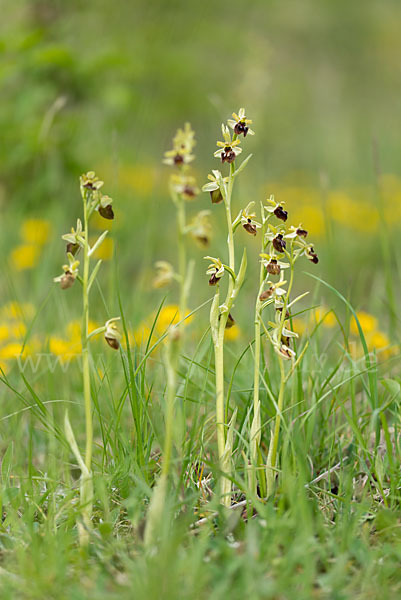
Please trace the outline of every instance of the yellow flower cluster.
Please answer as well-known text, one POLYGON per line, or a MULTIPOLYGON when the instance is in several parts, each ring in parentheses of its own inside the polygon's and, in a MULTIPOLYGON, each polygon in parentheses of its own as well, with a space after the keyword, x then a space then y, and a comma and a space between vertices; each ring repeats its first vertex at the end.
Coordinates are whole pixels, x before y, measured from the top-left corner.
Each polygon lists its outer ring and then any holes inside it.
MULTIPOLYGON (((158 316, 153 332, 150 345, 151 347, 164 334, 165 334, 170 326, 176 324, 180 321, 179 306, 175 304, 163 306, 158 316)), ((130 339, 130 343, 134 343, 138 345, 146 345, 148 341, 154 323, 156 318, 157 312, 153 312, 143 320, 135 331, 132 339, 130 339)), ((233 341, 239 338, 241 334, 240 328, 236 323, 233 326, 225 330, 225 339, 228 341, 233 341)), ((192 321, 192 317, 188 317, 184 322, 184 325, 188 325, 192 321)))
MULTIPOLYGON (((175 304, 171 304, 162 307, 157 317, 157 312, 152 313, 142 321, 134 333, 131 341, 138 345, 142 345, 147 344, 152 331, 153 324, 154 326, 150 344, 152 345, 164 334, 165 334, 169 327, 176 324, 180 321, 179 307, 175 304)), ((191 316, 184 321, 185 326, 192 320, 191 316)))
MULTIPOLYGON (((373 315, 364 311, 358 311, 356 314, 364 334, 369 352, 375 351, 380 358, 387 358, 395 353, 395 349, 393 345, 392 347, 388 335, 379 329, 379 323, 377 318, 373 315)), ((322 306, 312 311, 306 319, 296 317, 292 320, 294 331, 300 335, 307 334, 311 334, 314 328, 319 324, 326 329, 333 329, 337 324, 337 320, 334 312, 327 307, 322 306)), ((351 339, 350 344, 352 354, 355 358, 363 356, 362 345, 359 338, 359 332, 356 321, 353 317, 350 326, 351 339)))
POLYGON ((32 269, 38 264, 43 246, 48 242, 51 231, 51 227, 48 221, 40 219, 28 219, 23 222, 20 229, 20 233, 21 243, 12 250, 10 254, 10 263, 12 268, 17 271, 32 269))
POLYGON ((314 328, 320 325, 325 328, 330 329, 334 328, 337 322, 337 320, 333 312, 327 306, 321 306, 307 313, 306 318, 294 317, 292 320, 293 329, 298 335, 311 334, 314 328))
POLYGON ((29 343, 24 345, 24 339, 27 332, 26 321, 32 319, 35 313, 34 307, 29 303, 19 303, 14 301, 3 306, 0 310, 0 369, 7 374, 11 366, 9 362, 19 357, 24 358, 38 349, 38 341, 31 337, 29 343))
POLYGON ((121 166, 119 170, 119 184, 123 187, 128 187, 141 196, 146 197, 150 196, 153 191, 157 174, 157 170, 154 166, 145 164, 141 165, 133 165, 127 164, 121 166))
POLYGON ((234 341, 241 337, 241 330, 237 323, 235 323, 232 327, 228 328, 225 329, 225 332, 224 337, 225 341, 234 341))
MULTIPOLYGON (((388 335, 381 331, 380 332, 378 319, 370 313, 363 311, 358 311, 356 314, 364 335, 369 352, 375 352, 381 358, 389 358, 396 350, 394 346, 392 346, 388 335)), ((363 354, 362 345, 359 338, 359 330, 355 319, 353 317, 350 327, 351 334, 357 338, 354 344, 353 352, 356 356, 360 356, 363 354)))
MULTIPOLYGON (((50 337, 49 344, 49 349, 51 353, 65 360, 76 358, 80 354, 82 349, 81 340, 81 321, 77 320, 73 320, 65 327, 65 334, 63 337, 55 336, 50 337)), ((90 320, 89 325, 89 333, 100 326, 96 323, 90 320)))

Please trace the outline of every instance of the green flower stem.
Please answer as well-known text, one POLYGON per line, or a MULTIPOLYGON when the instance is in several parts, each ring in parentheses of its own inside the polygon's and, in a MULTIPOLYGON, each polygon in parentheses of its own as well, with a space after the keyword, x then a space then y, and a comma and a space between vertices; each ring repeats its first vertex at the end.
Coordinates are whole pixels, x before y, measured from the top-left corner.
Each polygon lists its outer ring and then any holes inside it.
MULTIPOLYGON (((284 400, 285 385, 288 379, 285 373, 284 360, 279 354, 280 378, 280 385, 275 420, 273 434, 271 440, 268 454, 266 474, 267 492, 267 498, 271 495, 273 491, 275 476, 277 457, 278 444, 284 400)), ((281 340, 282 332, 286 318, 286 314, 294 279, 294 267, 295 261, 293 257, 293 249, 291 244, 291 253, 286 253, 290 263, 290 278, 286 295, 285 294, 283 305, 280 323, 279 327, 278 340, 281 340)))
MULTIPOLYGON (((263 290, 264 280, 264 266, 262 261, 260 267, 259 290, 255 306, 254 334, 255 338, 254 353, 254 379, 253 402, 253 417, 250 435, 250 457, 251 459, 250 484, 251 491, 255 496, 257 492, 257 471, 259 451, 261 436, 260 398, 260 388, 259 384, 260 376, 261 335, 260 314, 261 306, 261 302, 259 298, 263 290)), ((264 249, 263 239, 264 241, 264 226, 262 232, 262 253, 264 249)))
MULTIPOLYGON (((226 309, 220 316, 218 324, 218 334, 214 344, 215 356, 215 374, 216 396, 216 428, 220 471, 231 474, 231 460, 232 448, 226 448, 226 430, 225 407, 224 376, 224 335, 229 312, 232 302, 232 295, 234 288, 234 282, 231 276, 229 278, 227 294, 225 303, 226 309)), ((234 235, 232 224, 231 205, 231 201, 234 179, 233 175, 235 170, 234 163, 231 163, 227 191, 224 198, 228 232, 229 267, 235 273, 235 258, 234 235)), ((231 480, 223 476, 220 481, 220 491, 223 505, 227 506, 231 506, 231 480)))
MULTIPOLYGON (((234 161, 230 166, 230 171, 228 184, 227 193, 225 200, 226 216, 227 220, 228 234, 229 266, 235 273, 235 250, 234 243, 232 222, 231 207, 231 200, 234 181, 233 175, 235 171, 234 161)), ((234 285, 231 279, 231 287, 234 285)))
POLYGON ((92 464, 93 434, 92 407, 91 401, 90 384, 89 349, 89 292, 88 288, 90 259, 89 254, 89 234, 88 227, 89 223, 88 214, 88 201, 86 193, 83 200, 85 241, 83 251, 84 256, 83 275, 82 279, 83 301, 82 340, 83 389, 84 393, 85 418, 86 438, 85 465, 89 474, 82 475, 83 479, 81 488, 82 492, 81 497, 81 502, 83 506, 83 514, 85 525, 89 528, 91 522, 93 489, 92 472, 91 468, 92 464))
MULTIPOLYGON (((259 461, 259 450, 261 438, 260 396, 260 366, 261 344, 261 305, 260 296, 263 290, 265 275, 263 261, 260 262, 259 283, 259 290, 255 306, 255 310, 254 333, 255 337, 254 356, 254 380, 253 403, 253 417, 250 435, 250 452, 251 464, 250 485, 251 491, 256 497, 257 491, 257 469, 259 461)), ((261 214, 262 227, 261 232, 261 254, 265 249, 265 244, 266 222, 263 206, 262 205, 261 214)))
POLYGON ((82 334, 82 349, 83 371, 84 397, 85 410, 86 438, 85 464, 89 471, 91 470, 93 433, 92 412, 90 392, 89 352, 89 344, 88 340, 89 330, 89 297, 88 293, 89 271, 89 265, 90 261, 89 254, 88 210, 86 197, 84 200, 84 227, 85 235, 83 275, 82 279, 83 293, 83 311, 82 334))
POLYGON ((215 362, 216 384, 216 418, 217 436, 219 461, 224 454, 225 450, 225 420, 224 385, 224 331, 220 325, 219 329, 217 342, 215 345, 215 362))
POLYGON ((278 444, 283 406, 284 402, 284 393, 286 380, 285 375, 284 362, 283 358, 279 357, 280 373, 280 386, 275 419, 274 429, 270 444, 267 463, 266 481, 267 487, 267 499, 272 495, 275 477, 278 444))

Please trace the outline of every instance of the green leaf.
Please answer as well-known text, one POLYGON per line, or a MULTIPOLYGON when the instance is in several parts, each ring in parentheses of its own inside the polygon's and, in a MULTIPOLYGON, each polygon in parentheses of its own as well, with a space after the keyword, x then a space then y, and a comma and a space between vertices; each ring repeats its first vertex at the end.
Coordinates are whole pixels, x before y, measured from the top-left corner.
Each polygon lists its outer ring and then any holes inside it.
POLYGON ((249 161, 253 155, 251 154, 245 159, 244 159, 240 166, 234 171, 233 176, 234 177, 235 177, 242 172, 242 171, 247 165, 249 161))
POLYGON ((11 487, 8 487, 3 490, 2 495, 2 499, 3 505, 9 503, 10 503, 16 498, 17 498, 20 492, 20 488, 15 486, 11 487))
POLYGON ((396 380, 395 379, 387 378, 388 379, 384 379, 380 380, 380 383, 388 390, 393 397, 400 396, 401 387, 401 384, 396 380))
POLYGON ((9 479, 11 471, 11 466, 13 458, 13 450, 14 452, 13 442, 11 442, 7 448, 3 456, 1 463, 1 476, 3 485, 6 485, 9 479))

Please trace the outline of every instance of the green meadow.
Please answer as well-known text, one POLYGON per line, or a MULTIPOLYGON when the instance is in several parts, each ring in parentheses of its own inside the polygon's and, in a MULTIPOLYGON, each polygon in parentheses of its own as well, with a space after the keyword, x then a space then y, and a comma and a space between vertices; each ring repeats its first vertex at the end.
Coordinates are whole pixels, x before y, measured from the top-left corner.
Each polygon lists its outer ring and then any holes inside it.
POLYGON ((401 160, 398 124, 401 116, 400 41, 401 5, 394 0, 351 1, 161 1, 2 0, 0 24, 0 213, 1 217, 0 338, 0 596, 6 599, 236 599, 397 599, 401 592, 400 300, 401 160))

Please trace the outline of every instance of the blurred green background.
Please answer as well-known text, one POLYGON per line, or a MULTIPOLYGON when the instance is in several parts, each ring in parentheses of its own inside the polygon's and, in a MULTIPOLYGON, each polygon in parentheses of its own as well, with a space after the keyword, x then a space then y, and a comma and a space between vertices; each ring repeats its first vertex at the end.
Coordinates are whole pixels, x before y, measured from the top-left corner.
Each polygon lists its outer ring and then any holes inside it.
MULTIPOLYGON (((219 163, 213 156, 221 122, 244 105, 257 134, 245 142, 253 156, 236 193, 236 209, 254 200, 258 203, 273 192, 285 204, 296 225, 301 220, 316 243, 321 260, 315 272, 332 283, 361 308, 382 316, 382 329, 390 329, 388 286, 396 287, 397 257, 396 242, 401 224, 401 160, 398 125, 401 115, 401 38, 399 31, 401 4, 394 0, 349 1, 303 0, 283 2, 268 0, 172 1, 153 0, 111 1, 2 0, 0 28, 0 205, 2 225, 1 248, 4 267, 0 290, 1 304, 29 298, 37 307, 47 299, 47 319, 74 317, 74 290, 62 297, 52 281, 65 257, 59 236, 73 225, 81 210, 78 182, 79 174, 93 168, 106 183, 105 191, 113 197, 116 216, 112 233, 118 265, 103 268, 105 300, 98 297, 99 314, 105 301, 112 312, 116 306, 116 286, 121 287, 133 327, 159 304, 164 294, 151 288, 153 262, 162 258, 176 262, 175 213, 167 191, 168 169, 160 162, 177 128, 189 120, 198 135, 196 170, 199 186, 219 163), (49 229, 41 232, 37 219, 46 221, 49 229)), ((197 277, 191 301, 193 306, 211 296, 206 284, 204 254, 224 254, 224 225, 221 207, 212 207, 214 235, 210 249, 193 248, 197 277)), ((250 245, 251 263, 242 311, 246 314, 256 292, 251 273, 256 272, 259 246, 242 231, 240 243, 250 245)), ((188 208, 189 214, 212 208, 208 194, 201 194, 188 208)))

